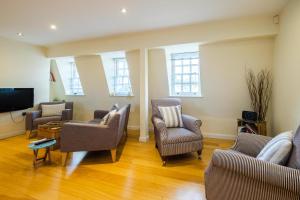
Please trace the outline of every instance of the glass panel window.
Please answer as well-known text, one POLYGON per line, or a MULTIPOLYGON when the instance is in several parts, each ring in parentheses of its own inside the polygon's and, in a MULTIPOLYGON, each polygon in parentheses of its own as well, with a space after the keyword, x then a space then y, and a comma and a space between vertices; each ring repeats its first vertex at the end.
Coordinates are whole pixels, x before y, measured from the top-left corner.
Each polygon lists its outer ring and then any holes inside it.
POLYGON ((177 74, 181 74, 182 72, 182 68, 180 67, 175 67, 175 73, 177 74))
POLYGON ((127 63, 126 58, 113 58, 113 69, 114 73, 112 75, 112 87, 113 91, 112 92, 113 94, 111 95, 120 96, 128 96, 132 95, 131 82, 130 84, 129 72, 127 63))
POLYGON ((200 87, 200 75, 199 56, 199 52, 186 52, 184 53, 175 53, 171 54, 171 65, 172 69, 171 71, 172 81, 171 85, 172 89, 172 95, 177 96, 198 96, 201 94, 200 87))
POLYGON ((61 76, 65 91, 66 95, 84 95, 84 94, 81 83, 74 58, 60 58, 62 59, 57 59, 56 61, 58 68, 59 72, 61 76))

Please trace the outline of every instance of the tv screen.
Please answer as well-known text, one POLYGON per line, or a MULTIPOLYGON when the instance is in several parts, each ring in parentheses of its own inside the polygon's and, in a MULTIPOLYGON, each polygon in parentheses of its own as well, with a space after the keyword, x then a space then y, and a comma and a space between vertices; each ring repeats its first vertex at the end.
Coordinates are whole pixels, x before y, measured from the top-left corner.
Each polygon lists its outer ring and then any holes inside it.
POLYGON ((32 88, 0 88, 0 112, 7 112, 19 110, 22 110, 33 107, 34 99, 34 89, 32 88))

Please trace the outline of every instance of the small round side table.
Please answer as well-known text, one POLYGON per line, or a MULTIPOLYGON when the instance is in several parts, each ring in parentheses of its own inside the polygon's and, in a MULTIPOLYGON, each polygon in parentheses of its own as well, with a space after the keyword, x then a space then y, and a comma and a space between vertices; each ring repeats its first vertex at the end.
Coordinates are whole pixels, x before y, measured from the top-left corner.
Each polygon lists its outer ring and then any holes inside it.
POLYGON ((49 161, 51 164, 51 161, 50 148, 56 144, 56 140, 52 140, 48 142, 47 142, 37 145, 33 144, 29 144, 29 148, 33 150, 34 157, 33 160, 33 166, 36 167, 37 163, 42 160, 44 163, 47 159, 47 156, 49 161), (45 149, 45 153, 43 157, 38 157, 38 151, 41 149, 45 149))

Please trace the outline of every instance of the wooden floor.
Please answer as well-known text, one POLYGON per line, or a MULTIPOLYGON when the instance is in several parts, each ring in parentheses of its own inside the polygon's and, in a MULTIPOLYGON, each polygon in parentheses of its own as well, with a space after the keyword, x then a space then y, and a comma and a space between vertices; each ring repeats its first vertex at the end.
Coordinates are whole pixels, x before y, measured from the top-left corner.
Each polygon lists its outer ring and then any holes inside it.
POLYGON ((204 171, 210 160, 213 150, 217 148, 225 149, 233 145, 233 141, 214 139, 204 139, 204 147, 202 160, 196 160, 196 154, 189 154, 181 156, 176 156, 169 159, 166 167, 162 167, 161 160, 157 151, 154 146, 154 141, 151 135, 149 143, 138 143, 138 136, 136 132, 130 132, 126 143, 119 148, 117 154, 117 163, 111 163, 110 151, 88 153, 84 152, 74 153, 66 167, 61 167, 61 155, 59 151, 51 152, 53 161, 51 165, 42 165, 35 170, 32 166, 32 161, 33 155, 32 151, 28 149, 28 140, 25 135, 7 139, 0 141, 0 199, 11 200, 28 200, 39 199, 43 200, 70 199, 95 199, 99 200, 103 199, 107 200, 114 199, 135 199, 140 200, 147 199, 156 200, 173 199, 183 200, 181 199, 195 200, 202 199, 204 194, 203 177, 204 171))

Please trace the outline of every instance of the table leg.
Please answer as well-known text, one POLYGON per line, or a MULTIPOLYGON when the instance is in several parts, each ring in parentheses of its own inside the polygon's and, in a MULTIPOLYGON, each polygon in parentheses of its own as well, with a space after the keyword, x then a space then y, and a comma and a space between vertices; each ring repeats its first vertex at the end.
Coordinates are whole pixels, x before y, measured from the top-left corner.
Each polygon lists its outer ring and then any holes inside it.
POLYGON ((48 148, 45 148, 45 152, 44 157, 40 158, 43 159, 44 163, 45 162, 48 156, 48 148))
POLYGON ((37 159, 38 154, 38 150, 33 150, 34 157, 33 160, 33 166, 36 167, 37 159))
POLYGON ((50 148, 46 148, 48 149, 48 159, 50 164, 51 162, 51 156, 50 151, 51 153, 50 148))

